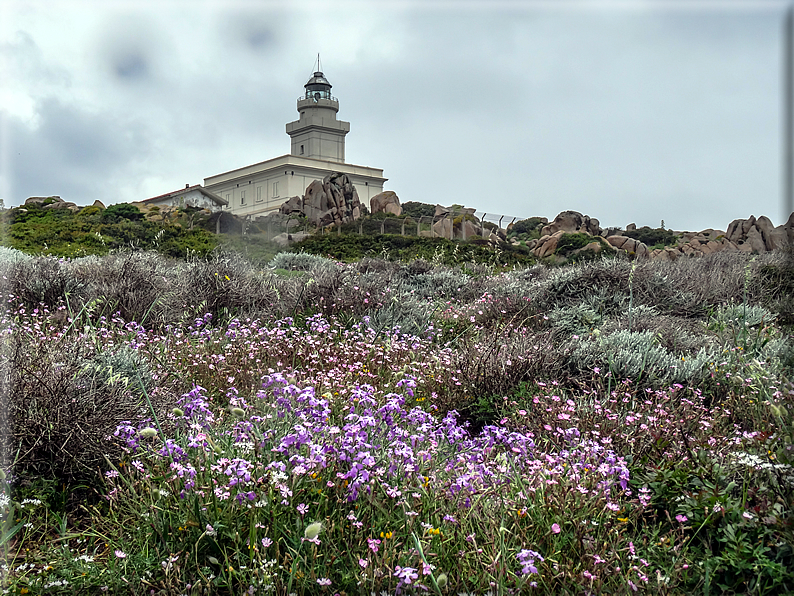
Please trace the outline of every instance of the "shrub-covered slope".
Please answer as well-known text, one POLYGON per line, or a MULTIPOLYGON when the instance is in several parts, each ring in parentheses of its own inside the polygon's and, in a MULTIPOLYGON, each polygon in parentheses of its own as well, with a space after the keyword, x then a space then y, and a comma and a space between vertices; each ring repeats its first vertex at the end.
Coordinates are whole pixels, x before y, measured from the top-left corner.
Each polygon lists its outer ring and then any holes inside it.
POLYGON ((3 248, 0 267, 7 302, 2 324, 7 439, 0 483, 3 540, 8 547, 8 590, 33 593, 234 594, 245 593, 487 593, 785 593, 794 591, 794 387, 790 304, 778 289, 792 279, 792 265, 785 254, 722 254, 667 263, 607 259, 556 268, 441 263, 441 258, 403 262, 368 257, 349 264, 306 253, 279 253, 265 268, 228 252, 179 262, 148 251, 69 259, 31 256, 3 248))

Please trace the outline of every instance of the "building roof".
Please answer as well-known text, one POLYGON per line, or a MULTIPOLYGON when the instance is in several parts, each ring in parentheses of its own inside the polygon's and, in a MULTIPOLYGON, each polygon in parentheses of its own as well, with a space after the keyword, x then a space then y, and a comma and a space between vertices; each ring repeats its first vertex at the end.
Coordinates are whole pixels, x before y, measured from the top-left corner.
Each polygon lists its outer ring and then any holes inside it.
POLYGON ((248 177, 271 170, 275 171, 285 167, 304 167, 329 172, 340 172, 350 175, 384 181, 382 169, 340 162, 333 162, 289 154, 288 154, 211 176, 204 179, 204 183, 208 186, 248 177))
POLYGON ((226 200, 206 189, 200 185, 195 185, 191 186, 187 185, 184 189, 181 189, 161 195, 140 201, 142 203, 151 203, 160 201, 193 191, 197 191, 206 196, 216 203, 221 205, 225 205, 229 204, 226 200))
POLYGON ((327 86, 328 90, 333 87, 321 71, 316 71, 310 80, 303 86, 309 90, 312 85, 311 89, 314 90, 315 85, 327 86))

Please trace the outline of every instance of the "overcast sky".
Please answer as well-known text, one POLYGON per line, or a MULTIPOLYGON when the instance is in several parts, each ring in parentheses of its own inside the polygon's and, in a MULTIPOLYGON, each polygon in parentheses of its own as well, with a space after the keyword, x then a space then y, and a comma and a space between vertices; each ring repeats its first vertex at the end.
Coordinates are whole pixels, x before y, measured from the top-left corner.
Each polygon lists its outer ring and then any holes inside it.
POLYGON ((352 124, 346 139, 347 163, 383 168, 387 189, 396 191, 402 201, 465 205, 496 214, 553 217, 565 209, 597 217, 603 226, 660 225, 679 230, 724 229, 733 218, 765 215, 782 224, 782 74, 784 1, 721 2, 630 0, 622 2, 575 1, 531 2, 290 2, 49 2, 1 0, 0 5, 0 194, 7 206, 21 204, 28 196, 57 195, 81 205, 140 200, 201 182, 208 176, 289 153, 285 124, 297 118, 296 101, 313 71, 317 52, 340 105, 339 118, 352 124))

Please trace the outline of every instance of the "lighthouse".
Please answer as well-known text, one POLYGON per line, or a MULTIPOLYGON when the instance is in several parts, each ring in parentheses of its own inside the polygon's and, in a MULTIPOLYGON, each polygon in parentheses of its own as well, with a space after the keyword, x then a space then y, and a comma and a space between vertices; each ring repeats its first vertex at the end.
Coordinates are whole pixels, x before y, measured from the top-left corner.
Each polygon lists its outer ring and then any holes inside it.
POLYGON ((305 85, 305 93, 297 101, 297 108, 299 119, 286 125, 286 132, 291 138, 291 154, 321 160, 340 163, 345 163, 345 135, 350 131, 350 122, 336 120, 340 102, 330 94, 332 86, 321 71, 316 71, 305 85))
POLYGON ((350 123, 338 120, 339 102, 331 93, 332 86, 321 69, 318 58, 317 66, 297 101, 298 120, 286 124, 286 131, 291 140, 291 153, 204 178, 204 188, 225 201, 223 209, 237 215, 254 217, 278 210, 281 205, 292 197, 303 196, 306 189, 312 182, 336 173, 346 174, 355 187, 361 202, 367 205, 370 198, 383 191, 383 169, 345 163, 345 138, 350 129, 350 123))

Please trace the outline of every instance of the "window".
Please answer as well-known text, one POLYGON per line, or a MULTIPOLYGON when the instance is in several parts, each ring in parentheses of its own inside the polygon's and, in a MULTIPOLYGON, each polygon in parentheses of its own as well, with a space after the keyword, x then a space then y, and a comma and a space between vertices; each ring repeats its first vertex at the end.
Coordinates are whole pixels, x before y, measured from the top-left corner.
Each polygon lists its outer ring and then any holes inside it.
POLYGON ((276 181, 277 182, 273 182, 273 191, 272 195, 274 198, 279 197, 278 182, 276 181))
POLYGON ((256 187, 256 201, 257 203, 262 202, 263 199, 262 194, 263 187, 260 185, 256 187))
POLYGON ((243 205, 245 204, 245 191, 243 190, 240 195, 240 204, 243 205))
POLYGON ((301 145, 300 148, 300 155, 304 155, 304 145, 301 145))

